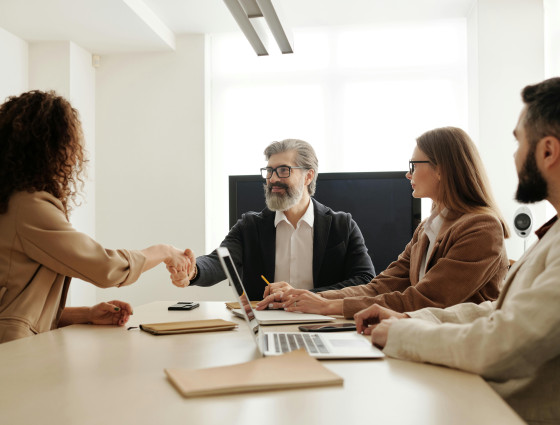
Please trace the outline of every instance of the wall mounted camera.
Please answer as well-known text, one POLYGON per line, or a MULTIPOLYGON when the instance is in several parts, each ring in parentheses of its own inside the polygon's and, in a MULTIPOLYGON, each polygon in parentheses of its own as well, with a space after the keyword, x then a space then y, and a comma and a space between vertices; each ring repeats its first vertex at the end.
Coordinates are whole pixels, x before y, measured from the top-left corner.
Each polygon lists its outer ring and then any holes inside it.
POLYGON ((533 223, 533 218, 530 209, 526 206, 520 206, 515 213, 513 222, 515 231, 518 236, 522 238, 527 238, 530 234, 532 229, 533 223))

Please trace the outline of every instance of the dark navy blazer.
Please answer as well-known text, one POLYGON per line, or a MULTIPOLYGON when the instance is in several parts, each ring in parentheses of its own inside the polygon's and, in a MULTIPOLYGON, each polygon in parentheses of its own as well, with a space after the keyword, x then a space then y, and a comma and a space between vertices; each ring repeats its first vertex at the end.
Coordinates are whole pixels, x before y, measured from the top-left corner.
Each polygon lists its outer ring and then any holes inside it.
MULTIPOLYGON (((375 275, 374 268, 358 226, 349 213, 334 211, 313 199, 314 211, 313 252, 313 292, 335 289, 368 283, 375 275)), ((263 275, 273 282, 275 270, 275 249, 276 229, 274 225, 275 213, 266 208, 260 212, 249 212, 244 214, 231 229, 221 246, 228 248, 246 289, 249 300, 261 300, 266 286, 260 275, 263 275)), ((211 286, 226 279, 215 250, 211 254, 197 257, 198 277, 191 282, 192 285, 211 286)))

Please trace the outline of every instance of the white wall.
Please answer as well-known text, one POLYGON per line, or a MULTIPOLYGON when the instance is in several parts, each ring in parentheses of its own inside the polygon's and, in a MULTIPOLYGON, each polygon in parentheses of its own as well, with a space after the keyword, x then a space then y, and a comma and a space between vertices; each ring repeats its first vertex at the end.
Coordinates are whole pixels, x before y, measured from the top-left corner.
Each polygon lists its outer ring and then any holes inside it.
MULTIPOLYGON (((520 95, 522 88, 529 84, 538 82, 544 79, 544 35, 543 26, 544 18, 542 2, 533 0, 516 0, 514 6, 510 0, 477 0, 468 18, 469 38, 469 93, 471 97, 470 125, 473 136, 478 142, 478 146, 487 169, 495 196, 505 218, 511 226, 514 214, 520 204, 513 200, 518 181, 513 159, 516 143, 512 133, 523 105, 520 95)), ((523 251, 523 241, 514 234, 506 243, 509 258, 518 259, 523 251)), ((545 221, 545 203, 530 206, 533 213, 536 228, 545 221)), ((529 241, 535 240, 533 235, 529 241)))
MULTIPOLYGON (((72 42, 67 41, 47 42, 29 43, 29 89, 52 90, 67 98, 79 112, 82 124, 89 161, 88 172, 80 205, 73 210, 70 219, 75 228, 95 238, 95 187, 94 183, 95 165, 95 70, 92 66, 91 54, 72 42)), ((86 283, 78 279, 73 279, 66 305, 92 305, 95 301, 95 289, 90 283, 86 283)))
MULTIPOLYGON (((157 243, 171 243, 181 248, 190 247, 198 254, 205 253, 205 170, 205 155, 204 151, 205 95, 205 67, 204 36, 180 36, 174 52, 102 56, 100 69, 91 69, 91 54, 70 42, 61 44, 37 43, 30 45, 0 28, 0 99, 34 88, 54 88, 69 96, 74 105, 80 110, 92 163, 90 174, 96 180, 87 193, 85 208, 77 210, 71 220, 110 248, 142 248, 157 243), (82 219, 79 214, 89 209, 82 219)), ((524 85, 544 79, 542 1, 516 0, 514 8, 510 0, 477 0, 469 17, 469 105, 471 109, 469 130, 478 143, 500 205, 509 223, 518 204, 512 200, 517 182, 512 156, 515 146, 511 133, 522 105, 519 94, 524 85)), ((164 267, 159 266, 141 277, 138 283, 128 288, 84 292, 84 300, 104 300, 118 297, 137 305, 155 300, 224 299, 231 297, 230 290, 222 284, 212 288, 173 288, 164 267)), ((524 244, 514 236, 508 243, 509 257, 518 258, 524 244)), ((544 207, 533 207, 538 224, 544 220, 544 207)), ((558 10, 558 0, 545 0, 551 10, 558 10)), ((558 58, 549 44, 552 60, 548 63, 557 64, 558 58)), ((550 32, 558 44, 558 33, 552 25, 550 32)))
POLYGON ((6 97, 19 94, 27 90, 28 86, 28 44, 24 41, 1 28, 0 29, 0 99, 0 103, 3 103, 6 97))
MULTIPOLYGON (((101 56, 101 66, 97 69, 96 116, 96 149, 97 237, 101 243, 110 248, 141 249, 157 243, 168 243, 182 249, 191 247, 197 255, 204 253, 205 206, 204 165, 204 94, 204 36, 178 36, 176 51, 167 53, 145 53, 101 56)), ((182 300, 215 298, 219 288, 177 288, 171 285, 166 268, 161 265, 141 276, 138 282, 130 287, 98 290, 98 300, 119 298, 136 305, 156 300, 182 300)))
POLYGON ((547 77, 560 76, 560 27, 559 23, 560 15, 560 0, 544 0, 545 22, 545 72, 547 77))

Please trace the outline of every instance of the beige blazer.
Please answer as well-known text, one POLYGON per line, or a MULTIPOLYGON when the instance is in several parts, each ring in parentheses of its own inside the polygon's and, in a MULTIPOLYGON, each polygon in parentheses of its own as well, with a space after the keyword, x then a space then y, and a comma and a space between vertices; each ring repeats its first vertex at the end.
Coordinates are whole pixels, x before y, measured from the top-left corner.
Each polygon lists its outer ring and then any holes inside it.
POLYGON ((419 225, 403 253, 381 273, 367 284, 349 287, 339 290, 319 293, 324 297, 330 299, 344 298, 343 305, 343 313, 346 318, 352 318, 355 313, 374 304, 378 304, 400 312, 416 310, 427 307, 436 307, 443 308, 463 302, 479 303, 488 300, 495 300, 498 296, 500 286, 506 274, 509 263, 506 255, 502 225, 497 218, 489 214, 472 213, 464 215, 453 221, 449 220, 444 222, 436 238, 432 252, 426 263, 426 272, 423 278, 419 281, 419 271, 429 243, 428 237, 424 232, 424 222, 419 225))
POLYGON ((408 313, 413 319, 401 320, 391 326, 384 352, 393 357, 445 365, 479 374, 530 424, 560 424, 560 221, 557 221, 537 243, 531 247, 523 257, 512 266, 498 301, 479 304, 464 304, 442 310, 430 308, 408 313))
POLYGON ((102 287, 128 285, 137 280, 141 273, 146 257, 139 251, 105 249, 90 237, 75 230, 65 216, 61 202, 47 192, 18 192, 11 197, 7 212, 0 215, 0 342, 7 341, 55 329, 64 306, 71 277, 76 277, 102 287))

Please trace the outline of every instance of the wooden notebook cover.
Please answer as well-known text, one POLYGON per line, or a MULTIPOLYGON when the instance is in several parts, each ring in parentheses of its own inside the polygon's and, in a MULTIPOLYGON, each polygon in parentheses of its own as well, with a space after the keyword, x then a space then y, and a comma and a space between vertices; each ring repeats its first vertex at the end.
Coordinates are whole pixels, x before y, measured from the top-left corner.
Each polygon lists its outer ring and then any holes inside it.
POLYGON ((239 393, 246 392, 337 385, 343 385, 343 379, 325 367, 316 359, 308 355, 306 351, 302 349, 277 356, 262 358, 245 363, 228 366, 192 370, 180 369, 164 369, 170 381, 184 397, 191 397, 239 393))
POLYGON ((177 322, 169 322, 149 324, 141 324, 140 328, 145 331, 157 335, 203 332, 231 330, 237 327, 238 323, 226 321, 221 319, 210 319, 208 320, 196 320, 177 322))

